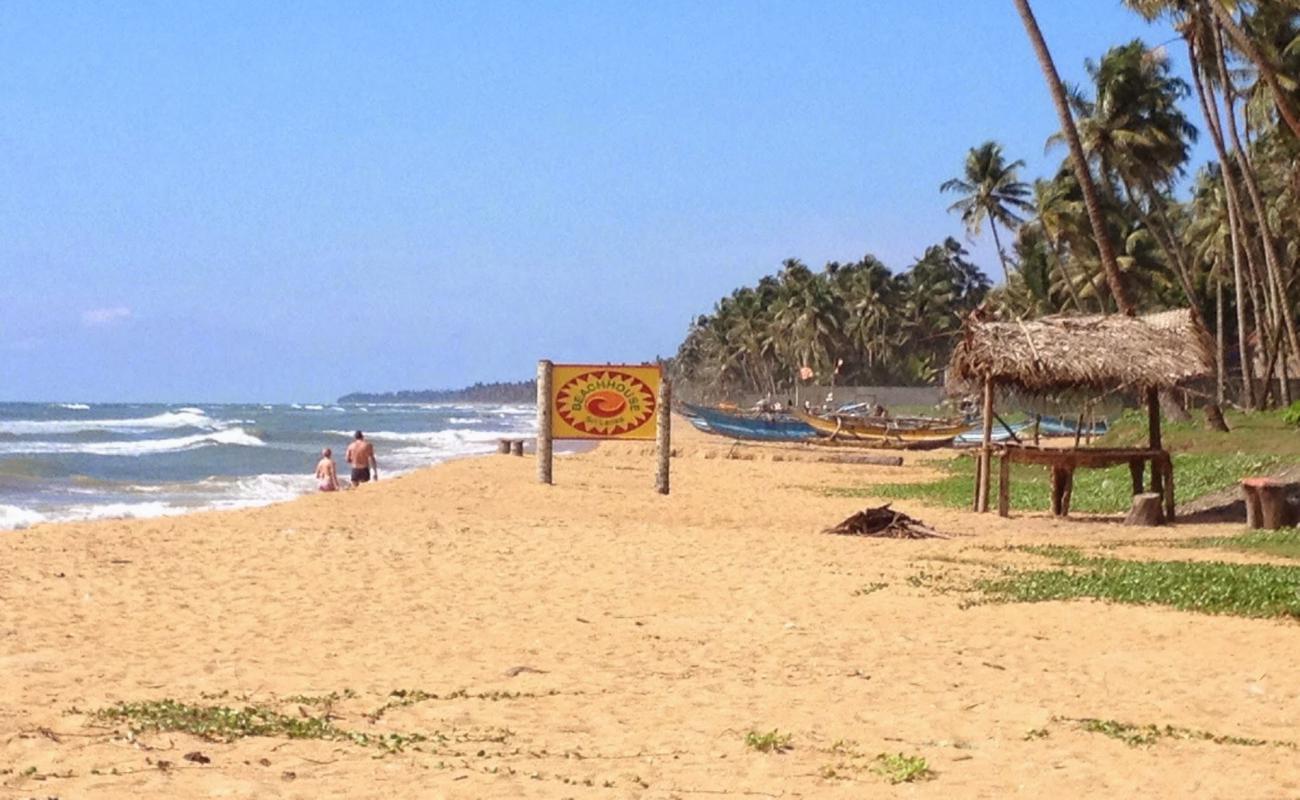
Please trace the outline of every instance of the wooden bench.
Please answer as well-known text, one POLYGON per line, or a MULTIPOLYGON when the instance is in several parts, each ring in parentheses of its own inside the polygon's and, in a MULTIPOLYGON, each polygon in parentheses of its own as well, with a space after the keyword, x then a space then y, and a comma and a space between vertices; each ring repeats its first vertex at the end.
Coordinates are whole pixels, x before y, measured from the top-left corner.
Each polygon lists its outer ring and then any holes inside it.
POLYGON ((1132 483, 1132 492, 1134 496, 1144 494, 1143 479, 1147 463, 1151 463, 1151 491, 1163 497, 1164 522, 1172 522, 1175 514, 1174 501, 1174 484, 1172 462, 1168 450, 1141 448, 1046 448, 1024 445, 1007 444, 1000 448, 998 511, 1000 516, 1009 516, 1011 471, 1012 463, 1036 464, 1046 466, 1051 470, 1051 510, 1054 515, 1064 517, 1069 513, 1074 471, 1079 468, 1103 468, 1123 464, 1129 464, 1132 483))
POLYGON ((524 439, 500 438, 497 440, 498 454, 512 454, 516 456, 524 456, 524 439))
POLYGON ((1300 522, 1300 511, 1290 502, 1290 495, 1300 493, 1300 483, 1290 482, 1268 478, 1248 478, 1241 481, 1245 502, 1248 527, 1252 529, 1268 529, 1273 530, 1294 525, 1300 522))

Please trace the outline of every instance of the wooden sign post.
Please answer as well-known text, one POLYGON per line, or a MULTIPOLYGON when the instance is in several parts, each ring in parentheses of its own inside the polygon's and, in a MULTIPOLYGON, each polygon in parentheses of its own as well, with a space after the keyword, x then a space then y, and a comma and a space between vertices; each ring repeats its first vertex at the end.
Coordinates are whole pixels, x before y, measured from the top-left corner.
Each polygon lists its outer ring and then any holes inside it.
POLYGON ((668 495, 670 490, 671 425, 671 387, 668 379, 661 379, 657 410, 657 422, 656 449, 657 455, 656 490, 659 494, 668 495))
POLYGON ((669 460, 671 452, 671 390, 659 367, 654 365, 584 365, 554 364, 547 359, 538 362, 537 385, 537 474, 539 483, 553 484, 553 441, 559 439, 584 440, 655 440, 658 454, 655 487, 660 494, 669 494, 669 460))
POLYGON ((537 436, 536 449, 538 482, 545 484, 552 484, 553 447, 552 432, 552 376, 553 364, 548 360, 540 360, 538 364, 537 381, 537 436))

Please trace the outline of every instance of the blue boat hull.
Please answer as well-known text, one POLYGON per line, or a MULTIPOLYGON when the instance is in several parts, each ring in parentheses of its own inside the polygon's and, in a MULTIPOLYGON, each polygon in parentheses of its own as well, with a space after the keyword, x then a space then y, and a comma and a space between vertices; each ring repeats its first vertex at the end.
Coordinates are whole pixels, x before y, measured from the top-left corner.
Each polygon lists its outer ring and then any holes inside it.
POLYGON ((818 439, 818 432, 797 418, 771 414, 749 416, 721 411, 721 410, 686 404, 684 408, 685 414, 695 427, 705 432, 737 439, 778 442, 797 442, 818 439))

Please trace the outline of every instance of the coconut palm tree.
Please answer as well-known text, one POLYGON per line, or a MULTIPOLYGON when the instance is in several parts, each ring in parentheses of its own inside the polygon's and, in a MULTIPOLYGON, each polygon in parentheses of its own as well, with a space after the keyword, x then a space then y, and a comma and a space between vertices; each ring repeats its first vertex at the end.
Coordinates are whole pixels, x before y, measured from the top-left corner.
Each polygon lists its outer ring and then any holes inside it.
POLYGON ((1069 148, 1076 177, 1083 192, 1086 207, 1108 286, 1121 313, 1132 315, 1135 311, 1118 264, 1097 193, 1070 109, 1065 88, 1060 78, 1028 0, 1013 0, 1037 57, 1058 114, 1069 148))
POLYGON ((1280 115, 1295 136, 1300 138, 1300 115, 1297 111, 1292 97, 1283 86, 1278 65, 1272 53, 1267 51, 1262 41, 1251 35, 1234 17, 1228 7, 1239 5, 1229 0, 1203 0, 1204 5, 1213 13, 1222 30, 1226 32, 1232 42, 1255 66, 1261 78, 1271 91, 1275 105, 1280 115))
POLYGON ((1022 160, 1006 163, 1001 146, 992 140, 968 151, 962 177, 945 181, 940 187, 940 191, 961 193, 962 197, 948 208, 950 212, 959 212, 969 234, 975 236, 981 231, 984 221, 988 221, 1006 281, 1010 282, 1010 270, 998 233, 998 223, 1013 231, 1023 220, 1016 212, 1031 208, 1026 199, 1030 191, 1026 184, 1018 180, 1017 170, 1025 165, 1022 160))
POLYGON ((1093 84, 1094 98, 1090 100, 1079 91, 1072 99, 1080 138, 1086 153, 1097 162, 1103 183, 1113 191, 1116 184, 1122 187, 1130 207, 1153 235, 1170 268, 1180 280, 1189 305, 1199 306, 1199 300, 1180 238, 1171 221, 1169 192, 1175 179, 1182 174, 1197 133, 1178 105, 1191 91, 1185 82, 1171 74, 1168 60, 1162 50, 1149 50, 1139 39, 1108 50, 1099 63, 1089 60, 1085 65, 1093 84))

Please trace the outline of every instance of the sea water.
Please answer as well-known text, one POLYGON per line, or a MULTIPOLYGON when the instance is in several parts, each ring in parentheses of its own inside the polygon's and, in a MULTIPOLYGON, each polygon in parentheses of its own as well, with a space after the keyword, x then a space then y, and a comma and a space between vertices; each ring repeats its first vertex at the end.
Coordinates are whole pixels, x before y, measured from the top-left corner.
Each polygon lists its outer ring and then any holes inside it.
POLYGON ((536 430, 533 406, 460 404, 352 405, 0 403, 0 529, 20 528, 46 521, 167 516, 207 508, 238 508, 283 501, 316 489, 313 471, 322 447, 332 447, 341 478, 349 473, 342 456, 355 430, 362 430, 375 447, 381 476, 387 477, 457 457, 494 452, 497 437, 527 437, 536 430))

